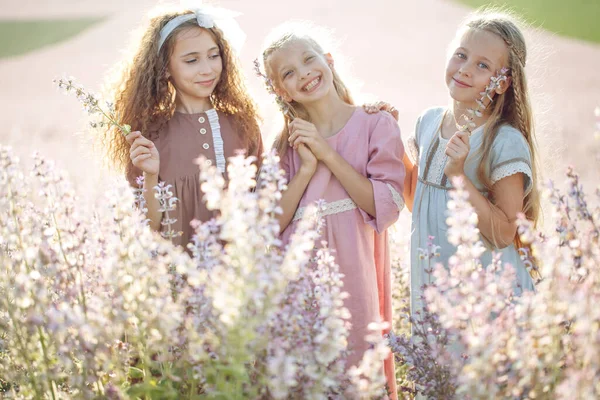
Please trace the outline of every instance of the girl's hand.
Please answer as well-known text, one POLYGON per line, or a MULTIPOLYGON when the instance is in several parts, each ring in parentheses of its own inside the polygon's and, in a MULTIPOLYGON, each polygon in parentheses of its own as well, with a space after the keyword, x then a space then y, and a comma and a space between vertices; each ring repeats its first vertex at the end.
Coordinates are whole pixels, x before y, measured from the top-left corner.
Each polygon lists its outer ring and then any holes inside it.
POLYGON ((300 144, 297 149, 302 163, 300 169, 304 171, 312 177, 316 170, 318 162, 317 158, 315 156, 307 146, 303 144, 300 144))
POLYGON ((288 125, 290 133, 289 142, 293 148, 298 149, 300 144, 306 145, 318 160, 324 160, 333 150, 321 135, 316 128, 315 125, 299 118, 296 118, 288 125))
POLYGON ((450 139, 446 147, 445 153, 449 158, 446 164, 444 172, 448 178, 464 174, 464 164, 470 150, 469 137, 469 133, 460 131, 454 134, 450 139))
POLYGON ((397 122, 399 117, 399 113, 397 109, 392 105, 384 101, 380 101, 375 103, 368 103, 363 105, 363 107, 367 113, 372 114, 376 113, 380 111, 385 111, 391 114, 397 122))
POLYGON ((127 142, 131 145, 130 150, 130 156, 133 165, 141 170, 145 173, 151 175, 158 175, 160 162, 159 159, 159 154, 153 142, 147 139, 138 131, 135 131, 128 134, 126 137, 127 142))

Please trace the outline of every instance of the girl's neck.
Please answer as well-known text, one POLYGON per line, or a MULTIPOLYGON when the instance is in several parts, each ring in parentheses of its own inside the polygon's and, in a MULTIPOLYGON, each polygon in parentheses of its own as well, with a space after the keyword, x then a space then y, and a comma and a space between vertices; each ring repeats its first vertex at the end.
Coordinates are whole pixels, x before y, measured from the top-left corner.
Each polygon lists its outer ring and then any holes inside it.
POLYGON ((206 97, 206 98, 191 97, 183 94, 177 93, 175 100, 175 111, 180 113, 187 114, 193 114, 202 113, 213 108, 210 98, 206 97))
POLYGON ((311 121, 316 127, 323 137, 327 137, 331 136, 338 132, 345 125, 349 118, 355 110, 355 106, 349 104, 343 101, 335 91, 330 95, 316 102, 304 105, 310 117, 311 121))

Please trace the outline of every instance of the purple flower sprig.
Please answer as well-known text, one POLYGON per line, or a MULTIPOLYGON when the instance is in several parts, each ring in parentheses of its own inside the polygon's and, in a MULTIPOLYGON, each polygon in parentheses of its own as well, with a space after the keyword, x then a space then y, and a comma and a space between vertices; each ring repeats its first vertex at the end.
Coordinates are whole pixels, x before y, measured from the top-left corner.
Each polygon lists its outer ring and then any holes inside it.
POLYGON ((82 86, 75 83, 75 78, 64 78, 54 79, 53 82, 62 90, 67 94, 74 94, 83 106, 85 111, 90 115, 100 115, 101 121, 90 121, 90 125, 93 129, 114 126, 125 136, 131 132, 131 126, 127 124, 122 125, 118 123, 113 102, 106 101, 104 109, 101 105, 101 101, 96 94, 88 91, 82 86))
POLYGON ((484 100, 488 99, 489 101, 488 106, 493 100, 492 93, 501 86, 501 82, 507 81, 508 68, 502 68, 496 76, 492 76, 489 83, 483 92, 480 92, 481 98, 476 100, 477 106, 476 108, 467 108, 467 114, 463 114, 460 118, 464 119, 464 124, 460 124, 457 120, 456 125, 460 131, 466 132, 471 135, 473 129, 475 129, 477 125, 474 121, 476 117, 483 117, 483 112, 487 107, 484 100))
POLYGON ((276 103, 282 113, 292 119, 294 118, 293 112, 290 108, 288 103, 276 92, 273 84, 271 79, 267 75, 261 71, 260 63, 258 59, 255 59, 253 63, 256 76, 263 79, 265 87, 269 94, 274 95, 276 103))
POLYGON ((175 211, 178 198, 174 196, 171 190, 172 185, 166 183, 161 180, 154 188, 155 192, 155 198, 157 198, 160 206, 158 211, 165 213, 161 222, 161 225, 166 226, 166 229, 160 233, 165 238, 173 240, 172 239, 182 235, 182 232, 173 230, 172 226, 178 220, 168 213, 175 211))

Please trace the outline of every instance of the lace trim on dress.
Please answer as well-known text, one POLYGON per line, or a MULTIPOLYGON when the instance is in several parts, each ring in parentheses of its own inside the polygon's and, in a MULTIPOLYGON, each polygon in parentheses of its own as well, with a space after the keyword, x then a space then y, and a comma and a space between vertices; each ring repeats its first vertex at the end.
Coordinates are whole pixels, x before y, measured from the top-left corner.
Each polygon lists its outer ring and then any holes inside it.
POLYGON ((206 111, 206 112, 212 132, 213 140, 213 146, 215 154, 216 162, 217 167, 221 173, 225 173, 226 163, 224 155, 224 144, 221 135, 219 120, 216 110, 212 109, 206 111))
POLYGON ((406 151, 409 158, 412 163, 415 164, 419 161, 419 148, 415 136, 410 136, 407 141, 406 151))
POLYGON ((448 160, 448 157, 445 153, 446 148, 447 140, 439 138, 439 144, 436 148, 434 153, 431 159, 430 168, 429 166, 428 174, 425 178, 430 181, 438 184, 444 186, 442 182, 444 175, 444 171, 446 164, 448 160))
MULTIPOLYGON (((524 161, 518 161, 508 164, 504 164, 498 167, 493 171, 491 176, 491 180, 493 184, 502 179, 509 176, 519 173, 523 173, 529 178, 529 182, 533 181, 532 180, 532 172, 530 167, 528 163, 524 161)), ((531 184, 528 184, 526 191, 525 196, 528 195, 531 188, 531 184)))
POLYGON ((399 211, 402 211, 405 205, 405 203, 402 196, 397 192, 393 186, 388 183, 389 184, 386 184, 392 195, 393 200, 396 205, 397 206, 399 211))
MULTIPOLYGON (((326 203, 318 214, 318 217, 322 217, 337 214, 343 212, 352 210, 358 208, 351 198, 347 198, 345 199, 326 203)), ((306 207, 299 207, 293 217, 293 221, 299 220, 303 217, 306 207)))

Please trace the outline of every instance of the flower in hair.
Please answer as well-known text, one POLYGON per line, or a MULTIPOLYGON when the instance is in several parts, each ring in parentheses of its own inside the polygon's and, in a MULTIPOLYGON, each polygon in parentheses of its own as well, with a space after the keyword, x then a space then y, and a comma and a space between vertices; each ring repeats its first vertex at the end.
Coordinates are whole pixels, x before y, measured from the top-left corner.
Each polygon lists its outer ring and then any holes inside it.
POLYGON ((506 81, 509 70, 508 68, 502 68, 497 75, 490 78, 490 82, 486 87, 484 91, 480 92, 481 98, 476 100, 477 107, 467 109, 467 114, 464 114, 460 117, 464 120, 463 124, 456 122, 456 126, 460 131, 467 132, 470 136, 473 129, 477 126, 474 120, 477 117, 483 117, 483 112, 487 107, 484 100, 488 99, 489 101, 488 106, 493 100, 492 93, 500 87, 501 83, 506 81))

